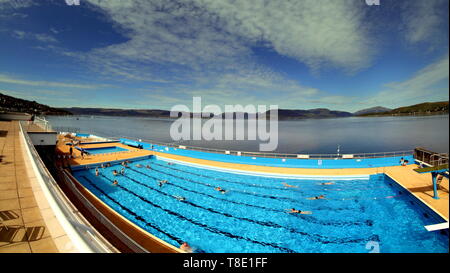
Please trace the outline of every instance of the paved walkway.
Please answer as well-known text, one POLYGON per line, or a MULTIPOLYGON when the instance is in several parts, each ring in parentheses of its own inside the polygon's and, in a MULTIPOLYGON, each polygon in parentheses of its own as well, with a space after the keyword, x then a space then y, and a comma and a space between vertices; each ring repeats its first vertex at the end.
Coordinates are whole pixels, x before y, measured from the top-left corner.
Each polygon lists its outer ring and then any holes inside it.
MULTIPOLYGON (((57 236, 52 236, 44 220, 51 209, 40 208, 37 201, 45 201, 42 192, 35 191, 38 183, 35 177, 31 176, 29 170, 30 164, 24 156, 24 148, 20 138, 20 131, 18 122, 8 122, 0 121, 0 253, 30 253, 59 252, 57 245, 61 243, 57 241, 57 236)), ((55 231, 56 225, 51 227, 55 231)))

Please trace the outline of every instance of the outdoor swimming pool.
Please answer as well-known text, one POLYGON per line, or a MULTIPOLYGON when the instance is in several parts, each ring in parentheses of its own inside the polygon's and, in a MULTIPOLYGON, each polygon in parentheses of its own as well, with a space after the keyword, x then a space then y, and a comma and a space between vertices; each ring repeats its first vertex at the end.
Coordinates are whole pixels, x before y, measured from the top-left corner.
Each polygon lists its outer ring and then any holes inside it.
POLYGON ((235 174, 175 164, 153 158, 133 162, 123 175, 113 176, 112 171, 121 169, 120 164, 100 170, 101 174, 97 178, 94 168, 75 170, 74 175, 83 185, 113 209, 152 234, 178 247, 184 240, 200 252, 336 252, 369 252, 374 245, 378 245, 380 252, 448 252, 448 232, 427 232, 423 226, 442 222, 439 216, 418 202, 408 193, 384 175, 373 175, 364 180, 319 181, 315 180, 281 179, 235 174), (284 210, 293 208, 313 213, 309 215, 289 214, 284 210), (137 168, 135 164, 150 165, 151 169, 137 168), (228 191, 224 194, 214 190, 218 186, 228 191), (311 200, 307 198, 324 195, 325 199, 311 200), (118 186, 111 185, 115 178, 120 182, 118 186), (168 180, 161 186, 157 185, 159 180, 168 180), (183 202, 175 197, 185 197, 183 202), (286 187, 283 182, 295 187, 286 187))
POLYGON ((110 146, 112 147, 107 147, 89 148, 82 148, 90 154, 102 154, 119 152, 128 151, 128 149, 123 148, 115 146, 110 146))

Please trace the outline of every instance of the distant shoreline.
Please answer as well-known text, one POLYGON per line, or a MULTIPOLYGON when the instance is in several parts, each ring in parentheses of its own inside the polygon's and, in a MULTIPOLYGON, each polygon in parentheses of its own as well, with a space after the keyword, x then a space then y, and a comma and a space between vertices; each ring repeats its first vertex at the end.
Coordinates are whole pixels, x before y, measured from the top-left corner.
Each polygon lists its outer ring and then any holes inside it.
MULTIPOLYGON (((412 115, 414 114, 380 114, 360 115, 346 116, 342 117, 338 116, 328 117, 324 117, 290 118, 280 118, 279 121, 288 121, 311 120, 325 119, 348 118, 356 118, 354 117, 360 118, 383 117, 415 117, 436 116, 440 116, 449 115, 449 112, 439 112, 435 113, 424 113, 418 114, 412 115)), ((174 120, 178 117, 159 116, 129 115, 108 115, 96 114, 92 115, 86 114, 61 115, 57 114, 50 114, 45 116, 69 117, 71 118, 82 117, 112 117, 110 118, 117 117, 146 118, 159 119, 174 120)), ((206 120, 210 119, 210 117, 202 117, 202 119, 206 120)))

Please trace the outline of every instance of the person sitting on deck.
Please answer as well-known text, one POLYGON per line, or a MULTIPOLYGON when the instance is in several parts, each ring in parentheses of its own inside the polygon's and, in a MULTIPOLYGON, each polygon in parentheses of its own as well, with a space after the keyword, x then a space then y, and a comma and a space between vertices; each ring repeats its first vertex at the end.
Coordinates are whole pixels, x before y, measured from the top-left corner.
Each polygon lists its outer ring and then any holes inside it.
POLYGON ((312 212, 310 211, 305 211, 297 210, 294 208, 290 209, 286 209, 288 210, 287 213, 291 213, 306 214, 312 214, 312 212))
POLYGON ((402 164, 402 166, 406 166, 409 162, 408 160, 404 160, 402 164))
POLYGON ((189 244, 187 242, 183 242, 180 246, 180 249, 186 252, 191 253, 193 252, 191 245, 190 247, 189 244))
POLYGON ((112 170, 114 171, 112 172, 114 176, 117 176, 118 172, 116 170, 112 170))
POLYGON ((216 187, 215 190, 221 192, 219 193, 226 194, 224 193, 228 192, 220 187, 216 187))
POLYGON ((118 181, 115 179, 112 184, 113 186, 117 186, 118 185, 118 181))
POLYGON ((284 182, 282 182, 283 185, 288 188, 298 188, 298 186, 290 185, 284 182))
POLYGON ((310 200, 325 199, 325 195, 318 195, 320 196, 310 197, 312 198, 308 198, 306 199, 310 200))

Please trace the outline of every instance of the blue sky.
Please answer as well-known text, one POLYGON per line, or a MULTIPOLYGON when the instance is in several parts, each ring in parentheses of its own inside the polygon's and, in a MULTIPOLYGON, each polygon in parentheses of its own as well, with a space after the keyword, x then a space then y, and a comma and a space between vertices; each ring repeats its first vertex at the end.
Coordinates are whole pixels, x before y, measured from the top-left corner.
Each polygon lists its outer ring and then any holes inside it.
POLYGON ((226 104, 275 104, 282 108, 298 109, 327 108, 351 112, 373 106, 396 107, 429 101, 449 100, 449 79, 448 0, 419 1, 380 0, 380 6, 367 6, 364 0, 240 1, 193 0, 189 1, 111 0, 80 0, 80 6, 69 6, 62 0, 0 0, 0 92, 58 107, 98 107, 152 109, 168 109, 177 104, 192 105, 192 96, 201 96, 204 104, 217 104, 222 107, 226 104))

